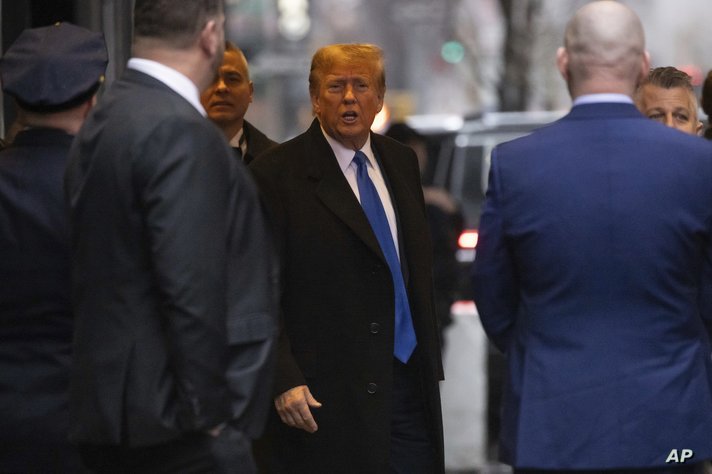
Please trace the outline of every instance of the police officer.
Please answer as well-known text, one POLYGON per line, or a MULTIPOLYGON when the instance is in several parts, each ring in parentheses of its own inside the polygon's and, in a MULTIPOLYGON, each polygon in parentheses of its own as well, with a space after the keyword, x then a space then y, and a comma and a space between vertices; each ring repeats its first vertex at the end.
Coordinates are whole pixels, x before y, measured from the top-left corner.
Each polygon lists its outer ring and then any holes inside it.
POLYGON ((82 472, 79 456, 66 440, 69 423, 68 400, 68 380, 71 358, 72 319, 69 302, 69 245, 62 186, 66 158, 74 135, 79 129, 93 104, 107 64, 107 52, 103 36, 68 23, 25 30, 10 47, 0 62, 2 89, 16 100, 22 124, 11 145, 0 152, 0 421, 0 472, 43 472, 66 473, 82 472))

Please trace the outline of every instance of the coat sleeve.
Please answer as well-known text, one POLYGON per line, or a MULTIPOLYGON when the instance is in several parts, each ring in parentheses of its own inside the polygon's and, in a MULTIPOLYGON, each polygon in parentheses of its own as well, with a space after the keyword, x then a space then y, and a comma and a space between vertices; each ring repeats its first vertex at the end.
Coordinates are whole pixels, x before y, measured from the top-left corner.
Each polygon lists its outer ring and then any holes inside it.
POLYGON ((232 188, 233 196, 231 200, 229 249, 227 330, 229 351, 227 379, 231 395, 233 426, 253 439, 261 434, 271 402, 271 397, 276 339, 276 321, 278 286, 278 265, 271 232, 266 221, 265 212, 259 200, 256 188, 249 173, 239 160, 233 162, 235 174, 235 184, 232 188))
POLYGON ((485 331, 488 336, 500 351, 506 353, 511 340, 519 302, 519 288, 516 276, 514 259, 507 244, 501 206, 502 192, 497 159, 497 148, 492 153, 488 189, 479 227, 479 237, 476 256, 472 269, 473 297, 485 331))
POLYGON ((702 264, 700 288, 699 291, 699 299, 700 313, 709 338, 712 342, 712 221, 708 225, 708 239, 705 246, 704 253, 704 259, 702 264))
MULTIPOLYGON (((274 246, 280 262, 284 262, 284 251, 286 235, 285 213, 278 188, 276 184, 279 180, 275 173, 273 163, 275 156, 270 154, 262 156, 250 164, 250 170, 258 186, 260 198, 265 206, 270 229, 274 238, 274 246)), ((286 334, 284 320, 287 315, 281 305, 281 292, 278 298, 278 333, 276 345, 276 357, 274 381, 272 389, 272 397, 275 397, 292 388, 302 385, 306 385, 306 380, 295 359, 292 354, 290 341, 286 334)), ((279 274, 283 274, 280 268, 279 274)))
POLYGON ((181 401, 180 421, 186 430, 210 429, 229 419, 229 402, 225 378, 226 345, 225 328, 225 303, 226 219, 228 196, 227 161, 210 156, 216 136, 204 127, 197 126, 187 130, 191 122, 168 120, 153 129, 147 141, 133 151, 144 158, 135 161, 133 178, 148 240, 145 251, 149 253, 152 273, 160 300, 159 312, 162 319, 171 367, 181 401))

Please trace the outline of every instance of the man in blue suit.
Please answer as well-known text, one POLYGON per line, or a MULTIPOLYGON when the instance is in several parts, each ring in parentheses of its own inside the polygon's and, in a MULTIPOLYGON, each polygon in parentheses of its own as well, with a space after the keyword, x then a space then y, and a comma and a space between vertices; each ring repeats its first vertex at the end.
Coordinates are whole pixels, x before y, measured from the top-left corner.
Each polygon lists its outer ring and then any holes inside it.
POLYGON ((480 242, 473 270, 474 297, 486 332, 507 358, 508 372, 503 402, 500 456, 520 473, 556 471, 635 472, 696 472, 704 460, 712 458, 712 369, 709 328, 712 324, 712 146, 704 140, 675 131, 640 115, 631 101, 637 83, 649 72, 642 25, 634 12, 619 3, 607 0, 589 3, 576 12, 566 29, 564 47, 557 52, 557 63, 574 101, 572 111, 559 121, 524 138, 500 145, 493 151, 487 198, 480 224, 480 242))

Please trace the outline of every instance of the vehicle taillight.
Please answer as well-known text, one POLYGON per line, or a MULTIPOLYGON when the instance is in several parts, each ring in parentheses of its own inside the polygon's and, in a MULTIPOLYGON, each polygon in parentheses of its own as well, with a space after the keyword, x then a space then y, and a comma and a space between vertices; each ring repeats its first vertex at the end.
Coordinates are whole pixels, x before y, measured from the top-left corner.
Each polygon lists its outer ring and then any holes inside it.
POLYGON ((477 245, 478 239, 478 234, 477 230, 468 229, 463 231, 460 235, 458 239, 458 245, 460 249, 475 249, 477 245))

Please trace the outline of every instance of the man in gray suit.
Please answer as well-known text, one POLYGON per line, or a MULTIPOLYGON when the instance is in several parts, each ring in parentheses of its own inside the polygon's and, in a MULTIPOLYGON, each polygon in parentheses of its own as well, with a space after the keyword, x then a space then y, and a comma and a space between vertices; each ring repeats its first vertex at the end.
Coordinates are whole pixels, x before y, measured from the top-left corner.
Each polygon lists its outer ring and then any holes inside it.
POLYGON ((207 119, 198 94, 210 84, 221 61, 224 43, 222 0, 136 0, 134 16, 134 50, 126 72, 107 93, 75 139, 65 179, 66 196, 70 207, 73 259, 73 303, 76 320, 74 347, 75 363, 70 392, 72 415, 71 440, 80 444, 85 462, 99 472, 251 472, 251 458, 237 455, 230 449, 249 451, 244 438, 258 436, 265 414, 271 356, 273 287, 271 246, 254 185, 218 129, 207 119), (225 454, 239 458, 226 461, 225 454))

